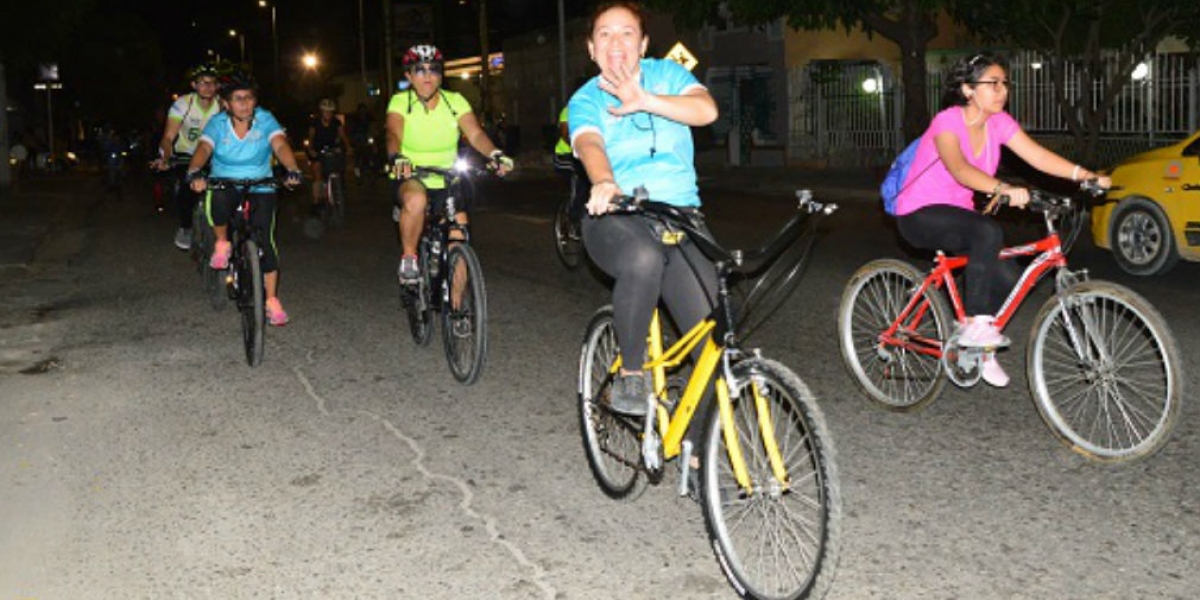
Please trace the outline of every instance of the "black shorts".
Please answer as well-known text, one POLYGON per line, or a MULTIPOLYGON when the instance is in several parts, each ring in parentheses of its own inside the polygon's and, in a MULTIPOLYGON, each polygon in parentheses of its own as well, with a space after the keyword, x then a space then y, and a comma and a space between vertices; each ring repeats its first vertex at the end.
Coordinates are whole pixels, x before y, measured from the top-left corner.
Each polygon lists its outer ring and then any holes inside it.
MULTIPOLYGON (((436 211, 440 214, 443 209, 443 204, 448 194, 449 187, 445 188, 433 189, 426 188, 427 200, 427 205, 426 212, 436 211)), ((471 197, 459 197, 455 199, 456 208, 456 212, 470 212, 472 206, 471 197)), ((394 179, 390 181, 390 194, 393 199, 393 205, 400 206, 399 190, 402 180, 394 179)))

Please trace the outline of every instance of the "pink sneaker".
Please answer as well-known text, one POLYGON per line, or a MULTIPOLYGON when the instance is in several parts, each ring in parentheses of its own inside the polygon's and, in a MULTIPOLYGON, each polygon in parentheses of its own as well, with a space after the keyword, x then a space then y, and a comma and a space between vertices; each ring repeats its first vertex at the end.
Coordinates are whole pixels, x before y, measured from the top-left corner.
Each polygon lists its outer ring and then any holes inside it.
POLYGON ((210 259, 210 266, 212 269, 223 270, 228 267, 229 260, 231 253, 231 243, 227 241, 217 241, 212 255, 210 259))
POLYGON ((993 317, 984 315, 968 317, 965 324, 960 325, 958 343, 959 347, 976 347, 993 348, 1007 346, 1012 342, 996 328, 993 317))
POLYGON ((273 326, 279 327, 288 324, 289 318, 287 314, 283 309, 280 302, 277 297, 267 299, 265 307, 268 323, 273 326))
POLYGON ((984 357, 982 363, 982 377, 985 382, 995 387, 1006 387, 1009 382, 1009 377, 997 360, 994 353, 989 352, 984 357))

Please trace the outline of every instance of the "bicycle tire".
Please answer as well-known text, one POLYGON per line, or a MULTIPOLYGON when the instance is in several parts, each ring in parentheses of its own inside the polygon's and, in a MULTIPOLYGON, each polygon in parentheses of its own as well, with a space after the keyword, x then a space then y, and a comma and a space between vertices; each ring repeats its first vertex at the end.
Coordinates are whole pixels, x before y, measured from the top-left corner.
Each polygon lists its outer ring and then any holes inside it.
POLYGON ((1153 455, 1166 444, 1177 422, 1183 393, 1183 376, 1177 343, 1165 320, 1150 303, 1127 287, 1105 281, 1082 281, 1044 303, 1035 320, 1026 357, 1029 388, 1041 417, 1061 442, 1089 459, 1106 462, 1129 461, 1153 455), (1086 356, 1080 356, 1069 336, 1068 321, 1076 331, 1087 336, 1086 356))
POLYGON ((265 304, 263 280, 257 243, 251 239, 242 241, 242 251, 236 263, 236 274, 238 289, 238 307, 241 314, 242 338, 248 366, 255 367, 262 363, 264 350, 265 304))
MULTIPOLYGON (((864 265, 852 276, 843 293, 838 310, 838 338, 844 362, 858 388, 878 405, 890 410, 904 412, 919 410, 939 396, 946 385, 947 377, 939 357, 920 353, 898 346, 884 347, 879 340, 880 334, 889 328, 923 281, 924 275, 911 265, 895 259, 880 259, 864 265)), ((923 294, 930 310, 916 324, 916 329, 896 334, 905 337, 914 335, 935 340, 947 340, 952 330, 951 312, 940 292, 928 290, 923 294)))
POLYGON ((487 313, 486 288, 481 267, 473 248, 465 242, 451 243, 447 252, 444 286, 445 292, 442 303, 442 328, 444 352, 452 374, 456 380, 465 385, 471 385, 479 379, 486 364, 488 347, 487 342, 487 313), (453 308, 452 291, 459 270, 464 270, 462 297, 458 307, 453 308))
POLYGON ((581 351, 578 376, 577 397, 579 411, 581 439, 590 469, 597 484, 607 497, 619 500, 634 500, 644 492, 648 481, 643 475, 641 451, 641 420, 629 418, 610 411, 612 379, 610 369, 619 356, 612 306, 608 305, 598 310, 591 318, 586 330, 581 351))
POLYGON ((553 225, 553 230, 556 254, 559 260, 567 269, 572 270, 578 267, 583 261, 584 250, 579 226, 572 223, 570 216, 570 208, 572 199, 568 198, 559 203, 556 210, 553 225))
POLYGON ((423 275, 421 280, 416 284, 401 285, 401 302, 406 315, 410 334, 414 342, 420 347, 428 346, 432 338, 433 326, 428 301, 428 278, 423 275))
POLYGON ((821 599, 832 585, 840 555, 842 504, 835 449, 822 413, 809 389, 791 370, 776 361, 756 358, 740 362, 732 368, 735 378, 747 384, 730 395, 737 438, 752 483, 749 496, 738 485, 730 464, 719 410, 712 410, 706 431, 700 481, 701 502, 713 551, 730 584, 743 599, 821 599), (765 401, 773 433, 788 476, 786 486, 775 477, 763 438, 764 424, 756 406, 754 391, 765 401))
POLYGON ((346 185, 342 180, 342 175, 334 175, 334 179, 332 179, 332 192, 334 192, 334 205, 332 209, 334 221, 334 227, 342 227, 346 220, 346 185))

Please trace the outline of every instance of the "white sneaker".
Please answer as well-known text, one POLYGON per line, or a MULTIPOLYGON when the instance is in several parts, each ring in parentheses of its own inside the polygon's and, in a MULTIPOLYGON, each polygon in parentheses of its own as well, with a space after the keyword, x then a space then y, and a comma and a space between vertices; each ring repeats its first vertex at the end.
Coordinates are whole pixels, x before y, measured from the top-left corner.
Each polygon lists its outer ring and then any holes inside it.
POLYGON ((994 317, 983 315, 968 317, 965 323, 960 325, 958 335, 958 343, 959 347, 982 348, 994 348, 1007 346, 1012 342, 998 330, 994 323, 994 317))
POLYGON ((995 354, 989 352, 984 357, 982 363, 982 376, 983 380, 992 386, 1002 388, 1007 386, 1010 380, 1008 375, 995 357, 995 354))
POLYGON ((191 245, 191 230, 182 228, 179 228, 176 233, 174 239, 174 244, 178 249, 186 251, 190 249, 191 245))

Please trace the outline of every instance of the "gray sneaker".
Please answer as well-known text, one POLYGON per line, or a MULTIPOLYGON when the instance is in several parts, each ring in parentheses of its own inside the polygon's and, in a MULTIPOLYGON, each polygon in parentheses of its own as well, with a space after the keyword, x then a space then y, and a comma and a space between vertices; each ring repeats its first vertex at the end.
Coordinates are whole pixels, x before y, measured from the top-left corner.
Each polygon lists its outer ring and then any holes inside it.
POLYGON ((402 284, 409 284, 416 283, 420 277, 420 271, 416 256, 410 255, 406 255, 402 257, 398 270, 398 278, 402 284))
POLYGON ((619 374, 614 378, 611 390, 611 409, 618 413, 631 416, 645 416, 647 412, 650 387, 648 378, 645 373, 619 374))
POLYGON ((191 245, 191 230, 189 229, 179 228, 176 233, 174 239, 174 244, 178 249, 186 251, 190 249, 191 245))

